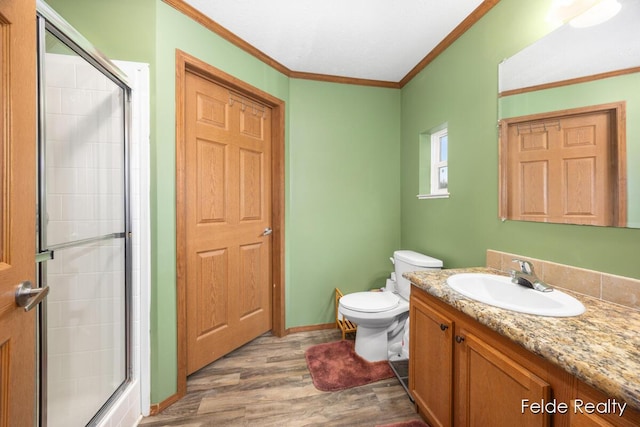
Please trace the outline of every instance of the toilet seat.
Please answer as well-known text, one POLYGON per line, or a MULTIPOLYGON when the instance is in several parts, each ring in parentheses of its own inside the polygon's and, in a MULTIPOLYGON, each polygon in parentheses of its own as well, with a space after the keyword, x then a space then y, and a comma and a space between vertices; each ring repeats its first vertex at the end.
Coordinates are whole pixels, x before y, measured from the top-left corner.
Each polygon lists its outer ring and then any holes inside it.
POLYGON ((348 294, 340 298, 340 305, 347 309, 359 312, 368 313, 384 312, 385 311, 391 310, 398 306, 400 299, 397 295, 391 292, 358 292, 354 293, 348 294))

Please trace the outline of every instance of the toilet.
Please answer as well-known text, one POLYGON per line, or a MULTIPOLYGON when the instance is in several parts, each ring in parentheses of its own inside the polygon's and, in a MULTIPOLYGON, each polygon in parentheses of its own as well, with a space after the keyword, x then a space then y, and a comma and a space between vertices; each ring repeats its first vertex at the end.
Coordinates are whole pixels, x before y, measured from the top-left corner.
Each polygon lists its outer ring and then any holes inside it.
POLYGON ((406 272, 426 270, 438 270, 442 268, 442 261, 413 251, 405 250, 397 250, 391 260, 395 267, 395 271, 387 281, 386 287, 380 292, 358 292, 345 295, 339 300, 339 314, 357 325, 357 329, 355 341, 355 352, 369 362, 384 360, 408 358, 408 334, 405 334, 405 329, 408 325, 409 307, 409 301, 411 286, 410 282, 401 275, 406 272))

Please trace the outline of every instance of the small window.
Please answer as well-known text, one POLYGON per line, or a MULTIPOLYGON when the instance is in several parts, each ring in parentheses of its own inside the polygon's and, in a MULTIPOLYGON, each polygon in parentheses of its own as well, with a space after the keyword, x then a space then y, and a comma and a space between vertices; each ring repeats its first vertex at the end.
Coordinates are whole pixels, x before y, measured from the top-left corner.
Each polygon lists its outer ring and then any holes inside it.
POLYGON ((448 134, 446 128, 431 135, 431 194, 448 194, 448 167, 447 163, 448 155, 448 134))
POLYGON ((422 199, 433 198, 444 198, 449 196, 448 187, 448 130, 446 123, 430 131, 420 135, 420 181, 418 198, 422 199))

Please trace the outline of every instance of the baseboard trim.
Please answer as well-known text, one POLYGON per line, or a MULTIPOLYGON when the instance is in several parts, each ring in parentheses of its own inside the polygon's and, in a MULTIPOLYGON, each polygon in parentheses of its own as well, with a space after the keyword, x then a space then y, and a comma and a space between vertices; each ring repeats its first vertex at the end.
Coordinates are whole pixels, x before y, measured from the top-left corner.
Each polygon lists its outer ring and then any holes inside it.
POLYGON ((286 333, 288 334, 300 332, 306 332, 320 330, 332 329, 337 329, 336 322, 331 322, 331 323, 312 325, 295 327, 286 329, 286 333))
POLYGON ((181 398, 180 394, 177 393, 170 396, 166 399, 161 402, 152 405, 151 404, 149 414, 151 416, 158 414, 171 405, 176 402, 181 398))

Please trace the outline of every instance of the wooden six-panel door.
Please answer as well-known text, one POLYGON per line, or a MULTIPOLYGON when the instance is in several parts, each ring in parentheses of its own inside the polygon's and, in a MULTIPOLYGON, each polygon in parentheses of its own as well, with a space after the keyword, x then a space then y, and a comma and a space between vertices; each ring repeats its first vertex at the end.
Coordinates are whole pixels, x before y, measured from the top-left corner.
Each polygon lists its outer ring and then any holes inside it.
POLYGON ((508 183, 506 212, 501 213, 509 219, 579 224, 624 226, 626 221, 626 200, 624 138, 617 136, 618 122, 616 110, 605 105, 602 110, 596 109, 544 119, 527 120, 509 119, 505 121, 507 129, 503 136, 507 150, 506 161, 501 167, 506 168, 506 179, 508 183))
POLYGON ((185 110, 185 175, 186 269, 187 373, 190 374, 272 328, 271 250, 271 128, 270 108, 243 97, 224 87, 191 72, 186 73, 185 110))
POLYGON ((36 114, 36 13, 34 1, 0 0, 0 110, 0 355, 0 427, 34 426, 36 368, 35 309, 27 312, 16 304, 15 293, 19 284, 28 281, 35 285, 35 184, 36 114))

